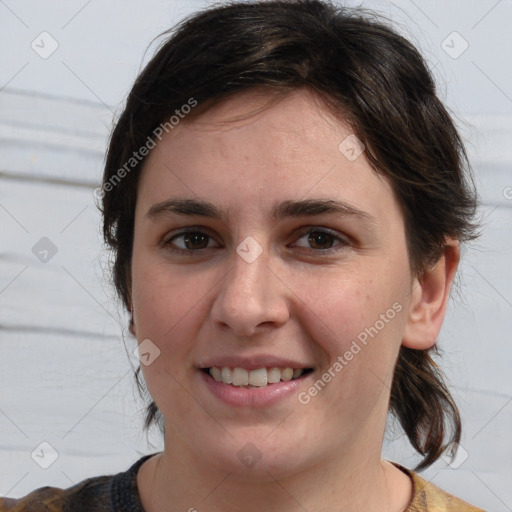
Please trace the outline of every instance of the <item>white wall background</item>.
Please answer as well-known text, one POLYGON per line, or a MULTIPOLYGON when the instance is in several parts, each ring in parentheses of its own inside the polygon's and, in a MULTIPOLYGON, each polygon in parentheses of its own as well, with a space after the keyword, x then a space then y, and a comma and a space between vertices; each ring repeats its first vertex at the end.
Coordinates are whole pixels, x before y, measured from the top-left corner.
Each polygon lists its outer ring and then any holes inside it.
MULTIPOLYGON (((19 497, 42 485, 66 487, 90 476, 123 471, 141 455, 161 449, 158 433, 152 432, 149 446, 142 430, 143 405, 137 395, 122 337, 127 322, 104 275, 99 215, 91 192, 100 182, 104 151, 114 112, 118 110, 142 64, 146 47, 154 37, 188 13, 209 3, 198 0, 101 1, 97 0, 0 0, 0 383, 0 496, 19 497), (59 456, 47 470, 38 465, 30 455, 43 442, 50 443, 59 456), (43 54, 57 44, 56 52, 44 59, 30 45, 43 54), (39 260, 41 248, 49 250, 47 263, 39 260)), ((512 6, 511 0, 363 1, 363 5, 388 14, 423 51, 438 77, 440 94, 458 118, 472 158, 482 202, 481 212, 485 220, 484 237, 464 252, 460 293, 454 295, 439 343, 444 352, 444 367, 462 413, 464 430, 461 455, 452 466, 441 460, 421 476, 473 503, 494 512, 512 511, 512 349, 510 337, 512 310, 512 75, 510 71, 512 6)), ((418 461, 399 430, 385 441, 385 456, 409 466, 418 461)), ((126 345, 130 351, 135 343, 126 336, 126 345)), ((44 448, 47 463, 51 461, 51 450, 44 448)))

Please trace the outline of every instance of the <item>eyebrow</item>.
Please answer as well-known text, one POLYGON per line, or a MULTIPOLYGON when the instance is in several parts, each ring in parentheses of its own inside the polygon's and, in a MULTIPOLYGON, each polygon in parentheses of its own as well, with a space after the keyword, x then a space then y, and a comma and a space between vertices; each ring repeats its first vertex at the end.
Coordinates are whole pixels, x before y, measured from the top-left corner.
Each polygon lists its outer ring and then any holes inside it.
MULTIPOLYGON (((272 220, 277 221, 286 218, 290 218, 306 216, 313 216, 323 214, 334 214, 359 218, 363 220, 368 221, 372 224, 376 224, 376 219, 370 214, 342 201, 331 199, 317 198, 319 199, 290 200, 286 200, 274 206, 271 212, 271 216, 272 220)), ((170 199, 165 201, 154 204, 148 211, 146 215, 151 219, 156 219, 171 213, 186 216, 201 216, 223 221, 227 221, 227 214, 211 203, 207 201, 195 199, 170 199)))

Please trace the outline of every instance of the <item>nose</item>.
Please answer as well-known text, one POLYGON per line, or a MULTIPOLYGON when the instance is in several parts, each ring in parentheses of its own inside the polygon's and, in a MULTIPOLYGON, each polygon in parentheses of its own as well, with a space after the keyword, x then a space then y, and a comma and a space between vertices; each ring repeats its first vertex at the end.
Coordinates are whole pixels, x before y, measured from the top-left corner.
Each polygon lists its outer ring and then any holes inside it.
POLYGON ((236 336, 249 337, 265 329, 277 328, 285 324, 289 318, 289 307, 287 295, 287 287, 277 273, 270 267, 268 255, 264 251, 255 261, 248 262, 235 252, 232 259, 232 265, 222 280, 213 304, 211 314, 214 324, 224 330, 231 329, 236 336))

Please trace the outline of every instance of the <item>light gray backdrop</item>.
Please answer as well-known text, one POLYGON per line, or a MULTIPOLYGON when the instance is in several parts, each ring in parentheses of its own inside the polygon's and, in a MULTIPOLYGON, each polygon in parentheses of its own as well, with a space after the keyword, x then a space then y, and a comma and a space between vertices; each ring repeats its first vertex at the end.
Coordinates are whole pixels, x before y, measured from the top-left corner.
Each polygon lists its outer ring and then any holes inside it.
MULTIPOLYGON (((154 430, 147 441, 142 431, 143 403, 137 398, 130 365, 138 362, 126 353, 121 335, 126 321, 102 272, 106 260, 101 251, 100 218, 94 204, 93 189, 99 184, 105 147, 112 121, 143 62, 147 62, 146 48, 153 37, 193 10, 209 4, 201 1, 0 0, 0 397, 0 495, 17 497, 43 485, 66 487, 86 477, 123 471, 142 454, 160 450, 160 437, 154 430)), ((512 6, 511 0, 363 1, 395 20, 399 29, 421 47, 438 79, 440 94, 455 114, 469 148, 482 201, 484 236, 464 252, 460 293, 455 293, 438 343, 445 352, 443 364, 463 415, 464 433, 458 458, 451 466, 443 459, 421 475, 447 490, 492 512, 512 511, 512 394, 510 333, 512 310, 512 273, 510 266, 512 247, 512 75, 510 71, 512 6)), ((418 460, 398 428, 386 439, 385 456, 411 467, 418 460)), ((135 342, 126 337, 129 353, 135 342)))

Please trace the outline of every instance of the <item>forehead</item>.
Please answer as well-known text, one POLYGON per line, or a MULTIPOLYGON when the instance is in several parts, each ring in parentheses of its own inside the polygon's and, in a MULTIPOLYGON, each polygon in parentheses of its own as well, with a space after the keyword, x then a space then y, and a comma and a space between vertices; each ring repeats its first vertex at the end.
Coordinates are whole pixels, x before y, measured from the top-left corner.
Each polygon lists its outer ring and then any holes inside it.
POLYGON ((261 91, 241 93, 223 101, 196 117, 185 119, 159 142, 146 161, 139 185, 140 198, 147 210, 153 204, 173 197, 186 195, 204 199, 226 208, 266 209, 270 212, 278 201, 316 197, 341 199, 361 209, 370 208, 374 215, 382 215, 384 211, 395 210, 394 196, 387 180, 373 170, 366 159, 363 149, 348 123, 336 118, 314 94, 306 90, 298 90, 276 100, 261 91))
MULTIPOLYGON (((178 140, 193 134, 197 143, 208 140, 223 145, 249 134, 251 143, 237 148, 240 154, 265 143, 272 142, 271 146, 266 147, 267 151, 261 153, 258 160, 264 160, 266 156, 276 157, 289 147, 303 147, 307 149, 311 142, 318 147, 319 151, 332 149, 332 140, 326 135, 336 133, 337 138, 352 133, 352 129, 341 116, 337 117, 327 109, 322 99, 307 88, 303 88, 288 92, 278 91, 273 93, 263 89, 252 90, 236 94, 210 107, 198 116, 191 116, 191 122, 186 118, 169 137, 178 140)), ((197 109, 201 113, 201 104, 197 109)))

